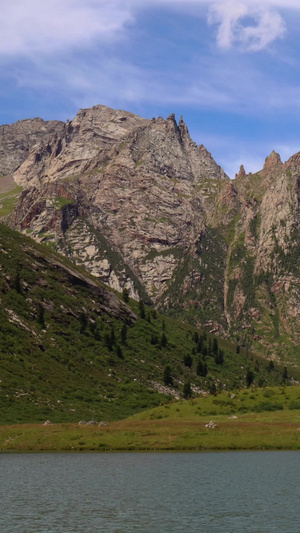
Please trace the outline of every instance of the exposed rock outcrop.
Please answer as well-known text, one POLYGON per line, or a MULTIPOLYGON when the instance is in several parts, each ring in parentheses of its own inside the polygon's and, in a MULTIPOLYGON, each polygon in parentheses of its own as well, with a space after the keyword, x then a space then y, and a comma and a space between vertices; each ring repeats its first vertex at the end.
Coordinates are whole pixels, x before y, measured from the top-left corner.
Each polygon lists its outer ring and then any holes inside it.
POLYGON ((178 126, 173 114, 165 120, 161 118, 148 120, 123 111, 116 111, 99 105, 91 109, 80 111, 73 121, 67 124, 62 136, 56 135, 32 148, 27 159, 14 174, 15 182, 26 188, 21 196, 19 205, 13 217, 13 225, 25 231, 31 230, 34 237, 55 241, 58 249, 118 290, 129 288, 132 296, 136 297, 143 290, 156 301, 160 299, 186 252, 192 253, 205 227, 205 217, 199 190, 206 179, 230 181, 203 146, 198 147, 191 139, 182 117, 178 126))
POLYGON ((240 165, 240 167, 239 171, 235 176, 236 180, 238 178, 242 178, 246 176, 246 172, 244 166, 245 165, 240 165))
POLYGON ((29 143, 26 157, 14 173, 15 182, 24 188, 10 222, 13 226, 41 241, 50 242, 58 250, 119 291, 126 287, 133 298, 142 297, 174 315, 207 327, 211 331, 230 336, 248 348, 253 347, 269 357, 295 358, 300 336, 299 230, 300 168, 300 152, 283 165, 279 155, 273 151, 258 174, 246 174, 243 164, 233 182, 228 178, 203 145, 197 146, 190 137, 188 129, 181 116, 178 125, 174 116, 149 120, 127 112, 97 106, 91 109, 81 110, 71 122, 44 125, 47 131, 38 144, 29 143))
POLYGON ((28 156, 30 149, 36 144, 42 141, 46 142, 47 139, 55 134, 62 135, 65 128, 65 123, 58 121, 45 121, 40 118, 33 118, 19 121, 13 124, 0 126, 0 174, 5 175, 13 173, 25 160, 28 156))
POLYGON ((263 170, 268 171, 273 169, 279 165, 283 165, 282 164, 281 158, 279 154, 273 150, 269 156, 265 159, 263 170))

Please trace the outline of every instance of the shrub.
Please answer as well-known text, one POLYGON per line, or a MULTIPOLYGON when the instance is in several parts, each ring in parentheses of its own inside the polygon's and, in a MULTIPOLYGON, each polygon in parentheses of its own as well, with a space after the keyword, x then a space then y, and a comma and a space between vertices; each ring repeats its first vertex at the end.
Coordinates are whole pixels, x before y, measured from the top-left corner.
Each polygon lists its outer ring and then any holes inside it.
POLYGON ((294 401, 293 401, 289 404, 288 409, 291 410, 297 410, 299 409, 300 411, 300 401, 296 401, 298 400, 294 401))

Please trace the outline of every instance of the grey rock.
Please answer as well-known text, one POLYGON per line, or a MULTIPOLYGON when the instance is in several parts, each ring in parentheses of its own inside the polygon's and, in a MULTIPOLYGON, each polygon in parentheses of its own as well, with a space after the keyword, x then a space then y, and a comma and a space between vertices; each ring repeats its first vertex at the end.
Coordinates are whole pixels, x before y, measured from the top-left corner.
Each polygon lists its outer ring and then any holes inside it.
MULTIPOLYGON (((211 332, 240 338, 244 344, 269 357, 289 356, 280 340, 285 337, 293 348, 299 344, 300 320, 299 220, 300 205, 300 152, 283 164, 278 153, 272 152, 260 173, 249 175, 242 166, 236 180, 230 180, 203 145, 196 146, 182 117, 177 125, 174 114, 167 118, 145 119, 130 113, 101 106, 90 109, 81 110, 71 122, 46 126, 45 137, 34 133, 40 123, 33 123, 31 137, 17 158, 14 154, 14 143, 2 142, 3 166, 6 172, 20 165, 13 174, 15 182, 24 188, 10 221, 12 226, 40 241, 49 242, 60 252, 118 291, 127 288, 131 297, 151 300, 156 307, 164 310, 175 309, 179 316, 193 320, 195 325, 205 327, 211 332)), ((23 138, 29 125, 16 123, 7 130, 12 137, 14 130, 18 141, 23 138)), ((120 311, 115 301, 116 314, 120 311)))
POLYGON ((34 145, 42 141, 47 142, 48 139, 55 134, 62 135, 65 128, 65 123, 58 121, 45 121, 40 118, 33 118, 19 121, 13 124, 0 126, 0 174, 5 175, 13 173, 27 158, 30 150, 34 145))

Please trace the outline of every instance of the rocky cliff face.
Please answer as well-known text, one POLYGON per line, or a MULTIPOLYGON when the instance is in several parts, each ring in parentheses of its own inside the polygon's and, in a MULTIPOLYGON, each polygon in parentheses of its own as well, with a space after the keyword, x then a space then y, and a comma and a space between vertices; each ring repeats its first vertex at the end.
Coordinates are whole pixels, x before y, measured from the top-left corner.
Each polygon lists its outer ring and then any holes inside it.
POLYGON ((11 219, 11 225, 41 241, 45 241, 116 289, 127 288, 134 298, 142 297, 172 314, 234 338, 239 342, 262 351, 267 357, 278 356, 296 358, 300 333, 299 252, 299 211, 300 155, 296 154, 284 165, 275 151, 268 157, 261 173, 247 175, 243 166, 233 182, 229 179, 203 146, 197 146, 191 139, 182 117, 177 125, 174 115, 147 120, 127 112, 97 106, 91 109, 80 111, 74 120, 64 125, 51 123, 40 143, 30 146, 27 156, 14 173, 14 181, 24 189, 11 219))
POLYGON ((55 134, 61 135, 65 127, 64 122, 54 121, 44 121, 38 117, 34 119, 28 119, 19 121, 13 124, 0 126, 0 175, 7 175, 13 173, 27 157, 31 147, 55 134))
POLYGON ((229 180, 203 146, 198 147, 191 139, 182 118, 178 126, 173 115, 166 120, 159 118, 150 121, 128 113, 98 106, 89 110, 81 110, 73 121, 67 124, 62 136, 57 134, 31 149, 28 157, 14 174, 15 183, 24 187, 18 207, 13 217, 13 225, 25 231, 30 230, 35 238, 53 240, 58 249, 78 263, 83 264, 94 274, 117 289, 128 288, 134 298, 142 293, 156 302, 160 301, 177 269, 187 253, 192 255, 205 228, 205 215, 201 194, 208 178, 216 182, 229 180))
POLYGON ((234 184, 240 203, 240 207, 234 219, 234 232, 232 232, 227 255, 227 272, 225 306, 230 331, 244 338, 249 345, 253 344, 261 348, 266 355, 272 356, 274 352, 283 356, 292 353, 297 357, 300 334, 300 309, 299 256, 300 247, 299 230, 299 178, 300 174, 299 153, 283 164, 278 153, 273 152, 267 159, 261 172, 236 179, 234 184), (291 341, 293 348, 287 347, 291 341))

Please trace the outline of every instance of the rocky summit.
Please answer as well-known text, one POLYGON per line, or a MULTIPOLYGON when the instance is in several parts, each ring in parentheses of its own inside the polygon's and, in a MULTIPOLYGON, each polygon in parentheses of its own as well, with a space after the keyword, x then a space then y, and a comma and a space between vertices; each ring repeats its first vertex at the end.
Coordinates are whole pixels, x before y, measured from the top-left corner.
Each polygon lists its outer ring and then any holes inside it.
POLYGON ((177 124, 175 117, 146 119, 125 111, 115 110, 100 105, 79 112, 73 120, 66 123, 36 119, 2 127, 0 131, 0 159, 2 182, 10 174, 20 195, 10 214, 3 213, 11 226, 41 242, 45 242, 117 290, 127 289, 134 299, 141 298, 163 311, 229 338, 270 358, 299 363, 300 310, 299 250, 300 153, 293 156, 284 164, 274 151, 267 158, 263 169, 255 174, 248 174, 242 165, 234 180, 230 180, 203 145, 196 146, 182 117, 177 124))

